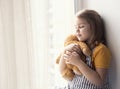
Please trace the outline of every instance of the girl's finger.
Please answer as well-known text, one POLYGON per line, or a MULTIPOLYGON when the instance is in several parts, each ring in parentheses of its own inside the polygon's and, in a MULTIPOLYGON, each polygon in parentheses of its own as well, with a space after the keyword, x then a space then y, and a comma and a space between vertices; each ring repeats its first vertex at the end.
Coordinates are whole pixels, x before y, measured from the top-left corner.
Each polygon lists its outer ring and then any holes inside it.
POLYGON ((65 51, 68 51, 69 49, 69 51, 73 49, 71 48, 73 48, 75 44, 69 44, 69 45, 65 47, 65 51))
POLYGON ((80 49, 79 45, 77 43, 74 47, 77 49, 80 49))
POLYGON ((78 53, 76 52, 72 52, 72 55, 78 55, 78 53))
POLYGON ((65 54, 67 55, 71 55, 71 52, 70 51, 66 51, 65 54))
POLYGON ((67 64, 71 64, 69 60, 66 60, 66 62, 67 64))
POLYGON ((64 59, 68 59, 69 57, 69 55, 64 54, 63 57, 64 59))
POLYGON ((81 53, 81 48, 80 50, 79 46, 75 45, 77 46, 74 46, 73 50, 77 52, 78 54, 81 53))

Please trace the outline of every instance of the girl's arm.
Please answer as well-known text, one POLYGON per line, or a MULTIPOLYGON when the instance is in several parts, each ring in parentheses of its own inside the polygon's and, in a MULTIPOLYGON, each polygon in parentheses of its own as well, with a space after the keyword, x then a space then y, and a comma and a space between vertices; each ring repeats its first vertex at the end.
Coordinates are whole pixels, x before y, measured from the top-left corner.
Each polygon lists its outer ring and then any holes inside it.
POLYGON ((77 62, 76 65, 81 71, 86 78, 94 84, 98 86, 101 86, 103 83, 106 77, 107 73, 107 69, 101 68, 96 68, 96 70, 95 71, 87 66, 82 60, 79 60, 78 64, 77 62))
POLYGON ((86 64, 81 60, 79 56, 76 52, 71 52, 73 53, 69 52, 65 52, 67 53, 63 56, 66 56, 64 58, 68 61, 65 63, 76 65, 82 73, 89 81, 98 86, 101 86, 103 83, 107 73, 107 69, 101 68, 96 68, 96 71, 95 71, 87 66, 87 64, 86 64))
POLYGON ((60 71, 61 75, 64 69, 65 71, 66 65, 64 58, 64 52, 66 51, 63 51, 63 52, 60 59, 59 66, 60 71))
POLYGON ((66 61, 64 58, 64 54, 65 56, 66 51, 70 51, 69 52, 74 50, 72 49, 75 45, 76 44, 71 44, 69 45, 64 48, 60 59, 59 66, 60 73, 62 74, 65 69, 66 71, 66 66, 67 68, 66 63, 65 60, 66 61))

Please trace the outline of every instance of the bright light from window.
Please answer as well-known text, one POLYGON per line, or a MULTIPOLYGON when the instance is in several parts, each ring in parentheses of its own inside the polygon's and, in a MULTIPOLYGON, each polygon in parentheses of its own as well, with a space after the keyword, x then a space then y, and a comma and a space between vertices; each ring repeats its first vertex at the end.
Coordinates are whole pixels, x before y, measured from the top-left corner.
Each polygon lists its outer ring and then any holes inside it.
POLYGON ((55 79, 54 84, 53 82, 53 86, 62 86, 66 84, 66 82, 60 75, 58 65, 55 64, 55 61, 57 56, 63 48, 64 41, 66 36, 72 32, 73 26, 74 9, 74 1, 72 0, 50 0, 50 5, 49 12, 51 17, 50 20, 50 29, 49 27, 50 33, 50 42, 52 46, 51 45, 50 52, 51 57, 52 61, 51 59, 52 63, 50 65, 52 66, 53 70, 51 73, 51 76, 49 77, 52 77, 52 72, 54 75, 54 76, 51 81, 54 79, 55 79), (54 68, 53 66, 54 64, 54 68))
POLYGON ((38 87, 35 89, 54 89, 55 86, 59 86, 64 85, 66 81, 61 77, 59 72, 58 65, 55 64, 55 59, 62 49, 63 47, 65 37, 72 32, 73 26, 74 8, 74 0, 31 0, 31 4, 32 20, 33 33, 34 39, 35 60, 35 64, 34 69, 35 69, 35 73, 33 73, 35 79, 33 79, 36 87, 38 87))

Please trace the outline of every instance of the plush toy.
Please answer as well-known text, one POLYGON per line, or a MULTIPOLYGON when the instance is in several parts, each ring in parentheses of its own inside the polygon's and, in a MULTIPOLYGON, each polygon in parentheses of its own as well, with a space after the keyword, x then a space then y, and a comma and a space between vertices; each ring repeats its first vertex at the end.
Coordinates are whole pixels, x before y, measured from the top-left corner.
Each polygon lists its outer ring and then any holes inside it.
MULTIPOLYGON (((79 41, 77 37, 73 34, 71 35, 69 35, 66 39, 64 43, 64 46, 66 46, 70 44, 78 44, 80 48, 81 52, 80 50, 79 53, 78 53, 81 58, 84 62, 86 62, 85 58, 87 57, 85 56, 90 56, 92 52, 91 51, 86 44, 87 43, 81 42, 79 41)), ((70 64, 67 64, 67 66, 62 72, 63 79, 64 78, 67 80, 72 80, 75 74, 75 73, 79 74, 83 75, 82 74, 79 69, 75 66, 70 64)), ((59 64, 60 59, 61 55, 60 53, 56 60, 56 63, 59 64)))

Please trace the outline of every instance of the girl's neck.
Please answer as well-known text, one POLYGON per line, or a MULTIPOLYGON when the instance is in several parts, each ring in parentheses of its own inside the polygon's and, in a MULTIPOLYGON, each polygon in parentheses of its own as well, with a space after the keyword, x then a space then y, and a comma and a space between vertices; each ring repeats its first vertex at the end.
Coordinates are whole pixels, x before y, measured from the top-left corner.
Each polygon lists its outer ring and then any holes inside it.
POLYGON ((87 45, 91 50, 95 48, 96 46, 97 44, 98 46, 98 42, 96 42, 90 43, 89 41, 85 41, 85 42, 87 45))

